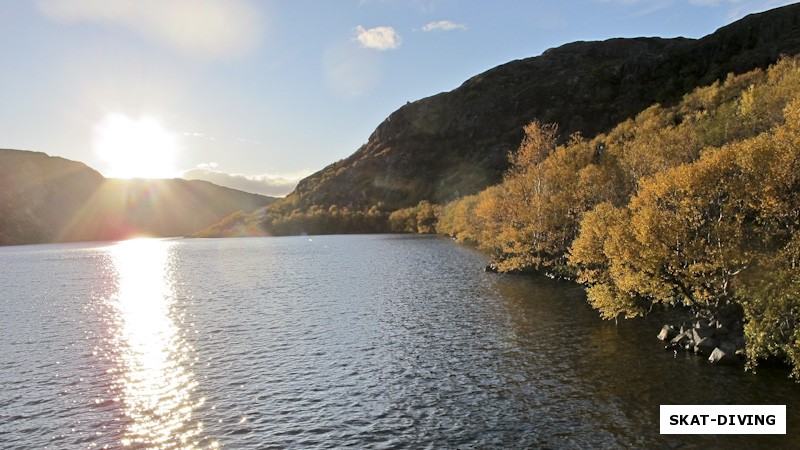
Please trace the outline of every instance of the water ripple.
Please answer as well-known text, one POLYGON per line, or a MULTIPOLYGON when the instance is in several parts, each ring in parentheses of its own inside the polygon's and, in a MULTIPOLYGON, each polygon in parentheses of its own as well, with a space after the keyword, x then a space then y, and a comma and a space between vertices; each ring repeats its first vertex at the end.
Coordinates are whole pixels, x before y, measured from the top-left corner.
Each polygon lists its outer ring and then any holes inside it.
MULTIPOLYGON (((612 448, 756 446, 777 447, 800 444, 797 437, 662 437, 657 433, 659 403, 717 403, 732 391, 745 403, 800 403, 800 389, 778 374, 760 373, 758 382, 736 370, 724 371, 657 351, 653 323, 601 323, 585 303, 581 289, 544 279, 483 274, 484 256, 443 239, 396 236, 329 236, 306 238, 141 241, 123 244, 75 244, 0 249, 3 291, 0 362, 0 443, 7 448, 116 448, 125 443, 131 448, 452 448, 612 448), (684 380, 713 379, 714 385, 687 384, 684 380)), ((800 428, 800 417, 789 417, 789 428, 800 428)))

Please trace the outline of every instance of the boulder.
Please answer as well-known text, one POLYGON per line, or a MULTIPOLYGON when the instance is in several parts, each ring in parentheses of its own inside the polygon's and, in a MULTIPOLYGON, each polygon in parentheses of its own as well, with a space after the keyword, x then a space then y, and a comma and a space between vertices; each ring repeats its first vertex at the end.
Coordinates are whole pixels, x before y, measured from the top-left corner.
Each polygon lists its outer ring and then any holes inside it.
POLYGON ((713 351, 718 345, 717 339, 710 337, 706 337, 697 342, 694 347, 694 352, 703 355, 710 355, 713 351))
POLYGON ((736 336, 732 341, 732 344, 736 351, 737 350, 741 350, 745 349, 745 340, 743 336, 739 335, 740 336, 736 336))
POLYGON ((729 343, 725 343, 720 347, 716 347, 712 352, 708 359, 712 363, 724 365, 735 364, 740 361, 735 353, 735 349, 730 345, 724 345, 729 343))
POLYGON ((691 337, 696 343, 701 341, 702 339, 713 336, 715 329, 706 326, 701 328, 696 327, 691 330, 691 337))
POLYGON ((678 331, 671 325, 666 325, 665 323, 657 337, 660 341, 671 341, 674 337, 678 335, 678 331))
POLYGON ((703 317, 700 317, 695 324, 694 328, 697 329, 708 328, 709 326, 709 320, 703 317))
POLYGON ((684 347, 690 343, 692 341, 690 337, 685 333, 680 333, 674 337, 670 342, 671 345, 677 347, 684 347))
POLYGON ((693 317, 692 317, 688 319, 687 319, 682 322, 680 327, 679 330, 680 333, 684 333, 686 332, 690 333, 691 329, 693 329, 697 321, 697 319, 693 317))

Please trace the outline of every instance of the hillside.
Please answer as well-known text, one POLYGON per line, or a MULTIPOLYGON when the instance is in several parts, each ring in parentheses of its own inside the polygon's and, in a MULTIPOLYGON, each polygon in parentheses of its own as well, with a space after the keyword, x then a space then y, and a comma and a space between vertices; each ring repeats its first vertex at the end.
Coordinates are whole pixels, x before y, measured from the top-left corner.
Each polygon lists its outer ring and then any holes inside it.
POLYGON ((574 42, 545 52, 539 56, 510 62, 473 77, 454 90, 404 105, 380 124, 365 144, 349 157, 333 164, 301 181, 292 195, 275 206, 290 211, 295 208, 305 210, 314 205, 326 209, 332 205, 363 211, 376 204, 386 211, 414 205, 423 200, 442 203, 499 182, 508 166, 507 152, 517 147, 523 135, 523 126, 533 120, 559 124, 562 141, 572 133, 579 132, 588 137, 604 132, 654 103, 671 104, 695 88, 725 77, 729 72, 740 73, 775 62, 781 54, 793 55, 800 51, 800 5, 792 5, 748 16, 699 40, 650 38, 614 39, 601 42, 574 42))
POLYGON ((84 164, 36 152, 0 149, 0 245, 71 241, 120 239, 134 235, 169 236, 184 235, 208 226, 236 211, 251 211, 273 202, 274 198, 239 191, 196 180, 127 180, 107 179, 84 164))
MULTIPOLYGON (((553 126, 531 123, 502 183, 449 204, 438 211, 436 230, 460 240, 473 241, 494 256, 489 269, 504 272, 539 271, 585 284, 588 301, 606 320, 644 315, 654 308, 689 307, 695 316, 682 324, 666 325, 659 336, 674 348, 691 350, 718 362, 738 362, 744 354, 751 368, 764 359, 783 360, 792 366, 793 377, 800 378, 800 207, 800 55, 783 58, 765 70, 758 69, 698 88, 671 107, 655 105, 593 139, 573 139, 559 146, 553 126), (701 329, 697 335, 686 330, 701 329)), ((412 230, 424 232, 429 223, 421 223, 418 210, 412 230)))

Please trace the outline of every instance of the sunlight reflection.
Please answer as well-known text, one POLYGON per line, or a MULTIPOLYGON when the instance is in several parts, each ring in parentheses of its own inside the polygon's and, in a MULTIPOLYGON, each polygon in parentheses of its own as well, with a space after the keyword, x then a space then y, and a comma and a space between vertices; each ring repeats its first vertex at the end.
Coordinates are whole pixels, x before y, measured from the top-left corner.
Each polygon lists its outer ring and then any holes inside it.
POLYGON ((174 241, 151 239, 135 239, 118 243, 109 249, 117 274, 117 295, 112 300, 118 313, 115 345, 119 353, 117 383, 124 397, 125 414, 130 420, 122 444, 152 448, 194 448, 197 444, 203 425, 191 421, 192 412, 204 401, 194 399, 192 394, 197 384, 190 369, 190 348, 182 337, 179 326, 175 322, 173 278, 170 257, 174 241))

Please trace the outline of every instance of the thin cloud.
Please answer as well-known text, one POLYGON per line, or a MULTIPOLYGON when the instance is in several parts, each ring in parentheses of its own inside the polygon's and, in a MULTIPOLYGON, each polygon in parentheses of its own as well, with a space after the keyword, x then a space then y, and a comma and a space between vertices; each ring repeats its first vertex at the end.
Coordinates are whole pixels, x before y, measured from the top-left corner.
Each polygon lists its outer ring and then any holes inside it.
POLYGON ((716 6, 720 5, 721 1, 722 0, 689 0, 689 3, 696 6, 700 6, 707 7, 716 6))
POLYGON ((643 3, 650 1, 651 0, 598 0, 602 3, 614 3, 623 5, 628 6, 643 3))
POLYGON ((738 20, 749 14, 762 12, 771 9, 791 4, 797 2, 794 0, 756 0, 750 1, 729 0, 721 2, 721 4, 728 4, 732 7, 728 11, 728 18, 731 20, 738 20))
POLYGON ((361 47, 383 51, 396 49, 400 47, 402 40, 401 36, 391 27, 381 26, 369 29, 366 29, 360 25, 355 28, 355 39, 360 43, 361 47))
MULTIPOLYGON (((606 3, 617 4, 625 6, 630 6, 639 4, 643 4, 652 3, 654 0, 594 0, 597 2, 602 3, 606 3)), ((711 4, 718 3, 726 0, 684 0, 691 4, 711 4)), ((674 3, 678 2, 678 0, 671 0, 670 3, 674 3)), ((743 0, 730 0, 736 2, 743 0)))
POLYGON ((217 139, 204 133, 198 132, 184 132, 180 134, 181 136, 186 137, 204 140, 209 141, 214 141, 217 139))
POLYGON ((532 18, 533 25, 540 29, 545 30, 554 30, 563 28, 567 26, 568 22, 562 17, 558 15, 546 13, 538 14, 535 18, 532 18))
POLYGON ((382 68, 381 59, 376 52, 363 51, 358 46, 352 45, 348 42, 337 42, 328 46, 323 54, 322 62, 326 85, 332 94, 343 99, 355 99, 367 94, 377 85, 382 75, 382 68))
MULTIPOLYGON (((737 20, 749 14, 761 12, 778 7, 796 3, 796 0, 685 0, 688 4, 696 7, 709 8, 725 8, 727 11, 727 16, 729 20, 737 20)), ((676 0, 596 0, 602 3, 615 4, 622 6, 641 8, 630 17, 644 16, 656 12, 679 2, 676 0)))
POLYGON ((263 174, 257 175, 233 174, 222 171, 215 162, 200 164, 195 168, 183 172, 180 177, 189 180, 204 180, 222 186, 247 192, 270 196, 281 197, 286 195, 294 189, 299 181, 310 174, 311 170, 303 170, 291 173, 281 174, 263 174))
POLYGON ((186 55, 210 59, 243 56, 258 44, 263 33, 263 19, 255 7, 245 0, 38 0, 37 5, 40 12, 51 19, 68 23, 90 22, 123 27, 146 39, 186 55))
POLYGON ((422 27, 422 31, 428 32, 433 31, 449 31, 460 30, 465 31, 469 29, 465 24, 461 23, 456 23, 449 20, 441 20, 439 21, 431 22, 427 24, 422 27))
POLYGON ((654 13, 669 7, 677 1, 675 0, 598 0, 600 3, 615 4, 626 7, 630 7, 635 9, 626 18, 633 18, 646 16, 654 13))

